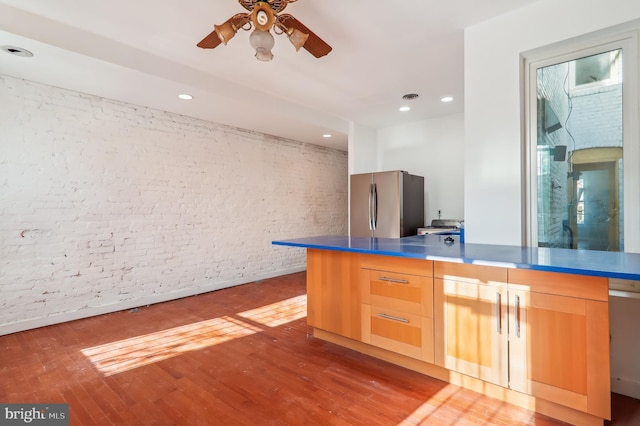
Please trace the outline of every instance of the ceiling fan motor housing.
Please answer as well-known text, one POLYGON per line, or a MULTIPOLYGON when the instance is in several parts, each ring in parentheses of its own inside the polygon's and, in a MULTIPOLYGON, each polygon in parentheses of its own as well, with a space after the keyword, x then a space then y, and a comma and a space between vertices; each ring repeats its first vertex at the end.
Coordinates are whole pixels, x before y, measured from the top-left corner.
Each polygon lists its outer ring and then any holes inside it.
POLYGON ((273 10, 268 3, 264 2, 260 2, 255 5, 253 10, 250 15, 252 23, 257 30, 264 31, 269 31, 273 26, 275 22, 276 18, 275 14, 273 10))

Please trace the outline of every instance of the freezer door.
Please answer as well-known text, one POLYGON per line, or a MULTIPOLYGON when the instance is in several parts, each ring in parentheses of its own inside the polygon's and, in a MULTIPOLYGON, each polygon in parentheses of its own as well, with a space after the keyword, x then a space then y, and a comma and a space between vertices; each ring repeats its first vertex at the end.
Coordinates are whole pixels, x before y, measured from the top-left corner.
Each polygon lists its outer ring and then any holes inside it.
POLYGON ((401 234, 401 178, 402 172, 398 171, 392 171, 388 172, 373 173, 374 197, 375 204, 374 211, 374 219, 375 225, 374 236, 381 238, 399 238, 401 234))
POLYGON ((402 182, 401 223, 401 236, 416 235, 418 228, 423 227, 425 223, 424 212, 424 178, 416 175, 404 174, 402 182))
POLYGON ((355 174, 350 176, 350 235, 354 237, 370 237, 373 235, 371 227, 372 227, 370 211, 371 211, 373 199, 372 189, 373 181, 371 172, 364 174, 355 174))

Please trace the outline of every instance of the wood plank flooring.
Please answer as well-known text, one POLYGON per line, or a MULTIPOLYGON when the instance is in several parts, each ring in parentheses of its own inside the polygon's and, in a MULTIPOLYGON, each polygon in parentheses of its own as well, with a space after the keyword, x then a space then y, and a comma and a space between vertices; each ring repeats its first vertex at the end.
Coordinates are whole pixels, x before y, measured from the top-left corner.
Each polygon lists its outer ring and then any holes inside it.
MULTIPOLYGON (((71 425, 415 425, 558 425, 562 423, 323 341, 312 337, 305 316, 305 273, 298 273, 170 302, 66 323, 0 337, 0 403, 69 403, 71 425)), ((640 401, 614 395, 614 426, 640 424, 640 401)))

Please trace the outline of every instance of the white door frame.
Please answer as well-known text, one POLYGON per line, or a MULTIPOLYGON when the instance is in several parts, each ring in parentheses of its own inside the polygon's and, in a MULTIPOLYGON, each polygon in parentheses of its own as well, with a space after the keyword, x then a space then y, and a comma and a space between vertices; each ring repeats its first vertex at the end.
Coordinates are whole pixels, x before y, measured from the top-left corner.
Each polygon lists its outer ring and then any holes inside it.
POLYGON ((640 29, 622 30, 618 29, 606 30, 589 36, 524 53, 521 62, 523 77, 522 81, 523 111, 522 119, 523 127, 523 182, 524 186, 523 197, 523 240, 525 246, 535 247, 538 245, 537 202, 537 69, 616 49, 623 49, 623 142, 624 156, 623 160, 624 198, 624 252, 640 252, 640 167, 640 143, 638 130, 640 117, 638 88, 640 77, 638 65, 639 48, 638 41, 640 29))

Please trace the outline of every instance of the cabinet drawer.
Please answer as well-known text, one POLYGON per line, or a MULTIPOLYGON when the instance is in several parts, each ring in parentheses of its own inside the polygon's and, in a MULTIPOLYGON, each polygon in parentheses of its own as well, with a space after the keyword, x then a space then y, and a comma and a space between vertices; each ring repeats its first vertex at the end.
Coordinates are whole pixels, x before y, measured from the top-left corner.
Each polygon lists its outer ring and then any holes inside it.
POLYGON ((387 307, 391 309, 408 313, 430 317, 433 317, 433 285, 432 278, 421 276, 385 271, 362 269, 361 274, 362 303, 367 304, 387 307))
POLYGON ((433 343, 433 319, 428 317, 406 313, 386 308, 362 304, 362 322, 363 328, 362 332, 363 342, 414 358, 433 363, 434 356, 433 343))
POLYGON ((406 273, 414 275, 418 275, 431 277, 433 274, 433 261, 421 259, 406 258, 380 255, 363 255, 361 258, 361 267, 367 269, 383 270, 388 271, 402 273, 406 273))

